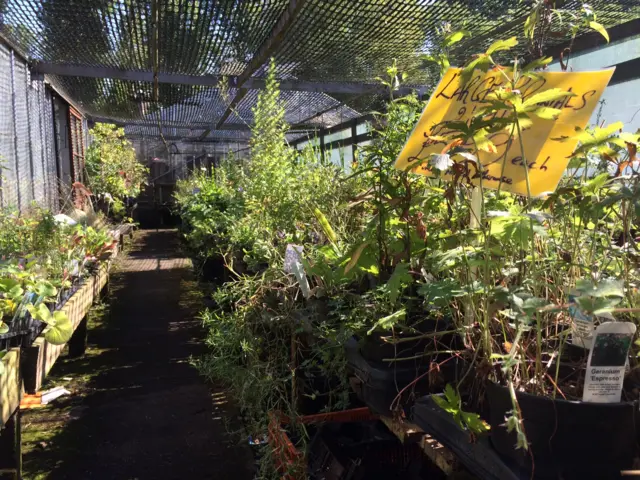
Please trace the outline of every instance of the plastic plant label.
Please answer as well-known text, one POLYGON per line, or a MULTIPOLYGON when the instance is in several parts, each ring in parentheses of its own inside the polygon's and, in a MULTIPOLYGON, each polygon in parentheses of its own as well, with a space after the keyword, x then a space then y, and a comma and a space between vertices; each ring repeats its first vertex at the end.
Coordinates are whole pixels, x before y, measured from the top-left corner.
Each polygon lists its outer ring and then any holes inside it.
POLYGON ((286 250, 285 255, 284 268, 285 272, 293 274, 298 281, 300 287, 305 298, 309 298, 311 294, 310 289, 302 261, 303 246, 288 244, 286 250))
MULTIPOLYGON (((571 344, 587 349, 592 349, 593 338, 596 327, 593 316, 585 313, 575 304, 575 299, 579 294, 575 292, 568 295, 571 305, 568 310, 572 319, 571 334, 571 344)), ((595 317, 603 321, 612 321, 616 319, 610 313, 604 313, 595 317)))
POLYGON ((304 247, 299 245, 288 244, 286 248, 285 254, 284 265, 284 271, 287 273, 294 273, 294 266, 296 262, 301 264, 303 251, 304 247))
POLYGON ((582 401, 596 403, 615 403, 620 402, 628 354, 636 329, 635 325, 630 322, 607 322, 600 325, 596 328, 592 349, 589 354, 582 401))
MULTIPOLYGON (((536 72, 536 78, 524 76, 515 85, 524 102, 544 97, 543 92, 556 89, 573 94, 553 101, 532 104, 540 107, 561 110, 557 118, 542 118, 536 114, 527 115, 526 124, 522 131, 523 152, 516 134, 512 135, 509 127, 489 134, 487 138, 490 142, 476 154, 477 141, 468 140, 463 146, 465 155, 448 155, 447 148, 452 140, 447 122, 467 123, 485 107, 488 95, 506 84, 505 74, 509 74, 508 70, 475 71, 467 84, 463 85, 460 68, 449 68, 436 88, 417 124, 394 164, 398 169, 432 177, 435 169, 443 171, 445 179, 452 179, 460 168, 465 170, 464 176, 477 186, 490 189, 498 189, 526 196, 535 196, 554 191, 577 144, 577 139, 573 139, 576 127, 585 128, 615 69, 586 72, 536 72), (428 163, 434 158, 440 161, 437 167, 428 163), (527 175, 529 179, 530 192, 527 186, 527 175), (475 162, 482 163, 481 169, 475 162)), ((501 118, 508 111, 495 113, 501 118)))

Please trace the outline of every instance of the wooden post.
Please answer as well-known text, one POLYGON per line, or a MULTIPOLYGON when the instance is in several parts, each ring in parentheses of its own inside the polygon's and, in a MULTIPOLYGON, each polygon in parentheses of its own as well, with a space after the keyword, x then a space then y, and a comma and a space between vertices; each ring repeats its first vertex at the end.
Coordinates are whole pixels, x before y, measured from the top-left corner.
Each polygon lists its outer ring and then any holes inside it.
POLYGON ((5 428, 0 431, 0 479, 5 480, 21 480, 22 476, 21 467, 22 467, 21 446, 21 422, 20 411, 18 408, 5 424, 5 428))
POLYGON ((38 377, 41 345, 35 343, 28 347, 23 347, 21 353, 20 359, 21 363, 20 365, 24 389, 26 393, 32 395, 36 394, 40 386, 41 381, 38 377))
POLYGON ((88 318, 86 315, 81 321, 72 336, 68 343, 69 349, 69 358, 76 358, 81 357, 85 354, 87 345, 88 323, 88 318))

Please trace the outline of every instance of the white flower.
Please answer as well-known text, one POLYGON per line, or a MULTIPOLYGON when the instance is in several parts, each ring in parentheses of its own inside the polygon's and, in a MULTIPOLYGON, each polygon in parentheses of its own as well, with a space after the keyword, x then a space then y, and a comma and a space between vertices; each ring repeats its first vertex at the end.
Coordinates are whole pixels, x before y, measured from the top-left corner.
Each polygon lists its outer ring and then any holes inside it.
POLYGON ((431 158, 430 164, 436 169, 444 172, 448 170, 454 163, 449 154, 434 154, 431 158))

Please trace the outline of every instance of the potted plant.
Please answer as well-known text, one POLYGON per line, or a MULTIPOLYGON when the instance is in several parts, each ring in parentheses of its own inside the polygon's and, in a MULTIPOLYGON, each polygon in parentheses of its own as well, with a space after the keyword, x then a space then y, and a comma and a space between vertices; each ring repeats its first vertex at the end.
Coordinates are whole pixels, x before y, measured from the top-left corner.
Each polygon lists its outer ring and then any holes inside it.
MULTIPOLYGON (((522 66, 517 60, 512 68, 496 64, 493 57, 516 46, 516 38, 496 42, 460 71, 460 92, 490 69, 501 79, 481 97, 477 111, 464 121, 443 122, 439 134, 428 139, 444 146, 440 153, 421 160, 432 174, 447 173, 449 185, 446 197, 452 208, 461 203, 472 220, 470 229, 454 233, 448 250, 433 253, 431 265, 436 281, 427 281, 421 291, 429 301, 442 301, 453 306, 455 320, 469 352, 470 368, 464 376, 486 387, 490 413, 492 444, 501 455, 541 476, 572 478, 609 478, 630 465, 635 453, 635 403, 628 401, 603 404, 581 402, 587 355, 574 355, 579 332, 576 328, 576 314, 593 318, 603 314, 614 314, 617 321, 633 321, 636 301, 632 254, 636 175, 631 166, 639 136, 618 133, 622 125, 578 131, 556 141, 578 140, 578 144, 560 189, 543 199, 532 197, 531 170, 535 169, 534 159, 528 158, 523 131, 537 121, 553 122, 573 92, 558 89, 529 92, 525 85, 539 77, 535 70, 549 63, 552 59, 539 59, 522 66), (506 177, 489 175, 481 159, 498 151, 497 139, 506 140, 500 145, 522 166, 526 193, 520 198, 502 192, 506 177), (474 178, 480 187, 479 203, 475 208, 470 201, 474 178), (483 191, 483 181, 497 183, 497 193, 483 191), (622 231, 627 241, 622 248, 615 244, 616 232, 622 231), (615 173, 607 173, 607 166, 613 164, 615 173), (619 174, 627 168, 629 176, 619 174)), ((584 10, 581 17, 571 13, 574 24, 600 29, 591 10, 584 10)), ((535 21, 551 13, 549 5, 536 10, 529 21, 529 34, 535 31, 535 21)), ((458 396, 456 411, 460 411, 462 399, 458 396)))
POLYGON ((130 199, 138 196, 146 183, 149 169, 137 160, 135 151, 130 141, 126 139, 123 128, 117 128, 114 124, 96 123, 89 133, 92 137, 92 141, 88 147, 85 162, 85 166, 88 178, 87 190, 96 200, 96 204, 105 215, 111 216, 119 220, 130 217, 130 199))

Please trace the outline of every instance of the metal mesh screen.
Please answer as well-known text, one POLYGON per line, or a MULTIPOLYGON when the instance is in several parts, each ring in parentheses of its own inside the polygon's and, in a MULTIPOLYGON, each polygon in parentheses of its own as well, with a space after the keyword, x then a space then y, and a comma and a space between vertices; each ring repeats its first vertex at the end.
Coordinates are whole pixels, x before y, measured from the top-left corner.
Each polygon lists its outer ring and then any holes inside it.
MULTIPOLYGON (((138 0, 9 0, 4 3, 4 24, 1 29, 13 38, 32 58, 92 65, 102 65, 141 70, 149 68, 151 55, 151 24, 154 19, 154 9, 151 1, 138 0)), ((158 0, 158 45, 160 70, 169 72, 239 74, 243 68, 245 59, 253 55, 267 37, 287 5, 288 0, 252 0, 248 1, 226 0, 220 1, 158 0)))
POLYGON ((2 175, 1 206, 24 210, 34 203, 39 205, 57 209, 56 156, 53 135, 53 121, 51 109, 51 95, 45 93, 45 82, 31 80, 26 63, 4 46, 0 45, 0 103, 4 108, 3 115, 0 115, 0 156, 3 168, 2 175))
MULTIPOLYGON (((428 82, 428 70, 420 67, 420 55, 436 43, 436 30, 446 22, 457 28, 464 27, 472 32, 472 38, 456 50, 456 61, 460 63, 495 39, 513 35, 522 36, 522 26, 534 0, 198 0, 6 0, 3 4, 1 31, 33 59, 56 64, 110 68, 133 72, 152 72, 187 75, 228 75, 256 79, 264 76, 269 56, 275 57, 281 79, 318 82, 373 82, 395 58, 402 70, 410 72, 410 82, 421 83, 428 82)), ((145 81, 119 80, 101 74, 90 78, 65 75, 51 78, 52 83, 68 94, 90 115, 125 121, 133 119, 169 123, 174 127, 206 129, 219 123, 238 91, 232 87, 225 98, 216 86, 203 86, 145 81)), ((368 94, 333 97, 323 93, 291 91, 283 94, 289 122, 294 123, 318 114, 313 120, 320 126, 326 127, 378 106, 379 95, 368 94), (347 107, 324 114, 332 102, 347 107)), ((598 14, 598 21, 608 27, 640 17, 640 3, 636 0, 594 0, 589 2, 598 14)), ((249 122, 257 93, 250 91, 227 119, 227 123, 249 122)), ((567 9, 579 8, 581 1, 567 0, 561 5, 567 9)), ((548 45, 565 40, 551 38, 548 45)))
POLYGON ((15 135, 12 98, 11 61, 11 52, 0 44, 0 104, 3 105, 3 113, 0 117, 0 159, 2 162, 2 188, 1 193, 3 206, 18 206, 18 185, 16 173, 15 135))
POLYGON ((32 186, 35 199, 41 199, 41 202, 48 205, 48 201, 46 187, 47 183, 46 172, 46 159, 44 155, 43 140, 42 121, 43 121, 39 103, 41 85, 36 82, 29 82, 30 84, 27 89, 28 103, 28 109, 30 120, 29 139, 31 158, 32 180, 32 186))
POLYGON ((41 122, 42 140, 44 148, 46 179, 46 187, 48 203, 49 208, 56 210, 59 204, 58 175, 56 163, 55 133, 53 111, 53 99, 50 91, 40 87, 40 107, 42 123, 41 122))
POLYGON ((24 208, 33 201, 32 176, 30 144, 30 126, 27 105, 27 72, 25 63, 17 61, 14 56, 13 67, 13 90, 14 96, 13 101, 16 136, 17 177, 19 193, 19 204, 20 208, 24 208))
MULTIPOLYGON (((2 204, 26 208, 32 201, 57 206, 56 134, 54 126, 52 98, 41 80, 31 81, 23 57, 63 69, 46 76, 53 87, 93 118, 119 121, 131 139, 154 140, 165 150, 168 142, 234 150, 245 149, 259 89, 271 56, 276 59, 279 79, 290 83, 281 97, 291 129, 288 140, 304 137, 314 130, 337 125, 380 106, 382 96, 367 89, 395 58, 401 70, 409 73, 412 84, 429 83, 429 70, 421 67, 420 55, 435 45, 437 29, 445 23, 472 31, 472 37, 454 51, 455 62, 461 63, 497 38, 522 35, 522 27, 534 0, 89 0, 0 0, 0 32, 22 56, 17 56, 0 44, 0 97, 5 109, 0 119, 0 153, 5 169, 0 193, 2 204), (150 82, 148 73, 189 76, 196 82, 150 82), (68 67, 80 68, 84 73, 68 74, 68 67), (118 76, 114 70, 131 76, 118 76)), ((640 17, 639 0, 594 0, 589 2, 606 28, 640 17)), ((68 119, 75 180, 81 180, 86 130, 83 119, 68 119)), ((562 8, 577 9, 581 2, 566 0, 562 8)), ((67 148, 65 137, 57 132, 59 148, 67 148)), ((565 39, 549 38, 549 46, 565 39)))

